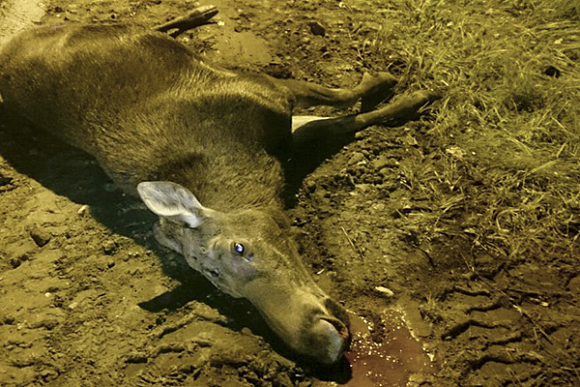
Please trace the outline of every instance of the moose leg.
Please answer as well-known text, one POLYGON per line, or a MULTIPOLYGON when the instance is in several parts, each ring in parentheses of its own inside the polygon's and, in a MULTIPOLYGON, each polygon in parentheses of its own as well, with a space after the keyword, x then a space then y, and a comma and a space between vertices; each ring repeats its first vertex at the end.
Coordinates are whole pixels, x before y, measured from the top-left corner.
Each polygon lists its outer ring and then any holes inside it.
POLYGON ((287 189, 287 199, 291 205, 293 194, 299 186, 303 178, 317 167, 322 161, 338 152, 341 148, 354 140, 357 132, 371 125, 397 126, 409 120, 417 117, 422 107, 439 98, 435 92, 419 91, 393 101, 378 109, 357 114, 333 118, 324 118, 308 116, 293 116, 292 135, 292 156, 286 171, 287 189))
POLYGON ((285 87, 290 91, 295 107, 308 107, 322 105, 338 107, 345 107, 350 106, 357 102, 359 99, 372 96, 372 100, 377 100, 377 95, 384 97, 376 102, 379 103, 384 99, 392 94, 392 90, 398 80, 388 72, 382 72, 375 75, 365 73, 359 85, 351 89, 333 89, 325 87, 312 83, 301 81, 276 79, 275 81, 279 86, 285 87))
POLYGON ((210 23, 210 19, 218 13, 217 6, 209 5, 207 6, 201 6, 196 8, 191 12, 185 16, 177 18, 168 22, 155 27, 154 29, 161 32, 167 32, 171 30, 176 30, 169 35, 174 38, 187 31, 202 25, 210 23))
POLYGON ((342 147, 353 141, 356 133, 369 126, 379 124, 389 126, 393 126, 414 118, 422 107, 438 98, 436 93, 424 91, 418 91, 388 104, 378 109, 358 114, 332 118, 306 117, 299 116, 293 117, 293 147, 295 153, 302 153, 306 150, 310 151, 323 152, 325 158, 336 152, 342 147))

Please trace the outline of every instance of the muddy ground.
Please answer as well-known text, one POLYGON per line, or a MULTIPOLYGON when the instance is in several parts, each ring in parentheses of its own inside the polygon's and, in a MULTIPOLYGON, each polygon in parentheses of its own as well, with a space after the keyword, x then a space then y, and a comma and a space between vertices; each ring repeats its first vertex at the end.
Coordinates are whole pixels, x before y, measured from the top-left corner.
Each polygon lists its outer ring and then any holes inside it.
MULTIPOLYGON (((578 44, 564 32, 578 29, 574 13, 530 34, 511 34, 510 26, 526 26, 542 2, 511 1, 450 2, 331 0, 289 1, 221 0, 200 2, 219 6, 216 22, 178 38, 193 49, 227 67, 313 81, 336 87, 353 87, 365 71, 389 70, 401 77, 400 94, 419 88, 435 88, 445 96, 419 120, 396 128, 373 127, 306 178, 290 211, 307 266, 323 289, 352 312, 357 337, 345 361, 329 369, 294 355, 271 333, 249 303, 222 295, 179 257, 157 246, 149 230, 155 218, 134 200, 121 195, 91 157, 32 130, 27 124, 0 110, 0 386, 303 386, 580 386, 580 268, 578 242, 580 227, 578 121, 571 110, 556 122, 567 130, 567 137, 533 135, 529 117, 546 116, 550 101, 538 102, 514 80, 506 94, 514 100, 499 107, 487 95, 503 87, 517 60, 497 67, 468 91, 455 85, 476 81, 470 67, 481 53, 494 50, 491 41, 507 37, 529 52, 546 43, 547 50, 562 48, 559 54, 537 62, 531 89, 578 91, 564 80, 578 81, 578 44), (447 54, 421 40, 448 29, 447 54), (543 31, 559 31, 564 40, 543 41, 543 31), (481 39, 473 52, 455 37, 481 39), (440 68, 459 57, 458 72, 440 68), (460 112, 454 125, 449 118, 454 107, 460 112), (508 134, 506 122, 518 127, 508 134)), ((14 31, 28 23, 139 23, 152 26, 183 14, 200 3, 189 1, 161 0, 142 1, 50 0, 45 4, 46 14, 42 19, 31 2, 2 0, 4 23, 11 17, 14 31), (15 3, 23 14, 14 16, 15 3)), ((334 110, 322 108, 304 113, 334 114, 334 110)), ((497 50, 508 56, 511 45, 497 50)))

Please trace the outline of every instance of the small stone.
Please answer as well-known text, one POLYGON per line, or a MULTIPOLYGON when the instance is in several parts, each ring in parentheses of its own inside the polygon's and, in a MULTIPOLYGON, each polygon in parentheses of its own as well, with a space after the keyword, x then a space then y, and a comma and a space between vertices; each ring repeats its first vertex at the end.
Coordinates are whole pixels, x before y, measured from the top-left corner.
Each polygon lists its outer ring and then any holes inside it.
POLYGON ((106 255, 111 255, 115 253, 117 249, 117 245, 115 241, 111 240, 107 240, 109 241, 105 241, 102 246, 103 250, 106 255))
POLYGON ((355 165, 362 161, 365 161, 365 158, 363 154, 359 152, 355 152, 350 158, 348 162, 349 165, 355 165))
POLYGON ((372 188, 373 187, 369 184, 355 184, 355 189, 356 189, 362 193, 364 193, 369 192, 372 188))
POLYGON ((391 290, 385 287, 381 286, 374 287, 376 291, 381 293, 388 297, 390 297, 394 296, 394 292, 391 290))
POLYGON ((404 144, 408 145, 406 146, 416 147, 418 146, 418 142, 415 137, 408 133, 402 140, 404 144))
POLYGON ((88 212, 89 208, 87 205, 82 205, 77 212, 80 216, 83 216, 88 212))
POLYGON ((31 230, 30 231, 30 235, 38 247, 42 247, 47 244, 50 240, 52 236, 46 231, 42 229, 37 225, 35 224, 31 230))
POLYGON ((386 155, 382 155, 377 158, 372 160, 370 164, 374 169, 379 170, 380 170, 385 167, 396 167, 396 163, 386 155))

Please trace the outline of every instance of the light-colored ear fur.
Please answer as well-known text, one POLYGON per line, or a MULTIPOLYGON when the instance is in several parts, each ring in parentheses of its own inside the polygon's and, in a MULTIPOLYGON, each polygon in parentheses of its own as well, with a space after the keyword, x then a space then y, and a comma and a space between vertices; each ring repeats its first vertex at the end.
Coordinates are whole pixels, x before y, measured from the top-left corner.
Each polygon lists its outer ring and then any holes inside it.
POLYGON ((138 184, 137 189, 140 197, 150 210, 157 215, 171 221, 181 223, 193 228, 200 226, 208 215, 210 211, 201 205, 197 198, 187 189, 178 184, 164 181, 157 181, 153 182, 142 182, 138 184))

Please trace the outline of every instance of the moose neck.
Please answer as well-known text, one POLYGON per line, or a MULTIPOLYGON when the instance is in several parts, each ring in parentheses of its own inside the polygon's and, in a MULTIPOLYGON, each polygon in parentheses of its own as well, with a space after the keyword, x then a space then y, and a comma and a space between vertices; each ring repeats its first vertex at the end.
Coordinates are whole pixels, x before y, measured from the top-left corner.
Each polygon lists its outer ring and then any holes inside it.
POLYGON ((284 175, 279 161, 266 151, 272 141, 266 134, 269 127, 288 124, 283 120, 273 119, 285 115, 275 114, 266 108, 256 107, 252 99, 243 95, 229 99, 229 93, 218 92, 191 96, 192 91, 187 91, 178 99, 162 96, 150 102, 125 123, 135 134, 144 149, 150 149, 146 153, 134 146, 129 150, 137 153, 136 157, 143 157, 147 160, 141 163, 147 166, 142 180, 168 180, 188 188, 206 207, 226 212, 245 208, 268 207, 283 208, 281 196, 284 183, 284 175))
POLYGON ((192 191, 204 206, 217 210, 227 212, 239 209, 265 207, 280 209, 284 206, 280 196, 283 186, 283 173, 279 162, 262 150, 251 152, 245 152, 238 149, 219 153, 210 151, 198 153, 190 153, 180 159, 174 159, 162 168, 166 171, 164 178, 182 185, 192 191))

